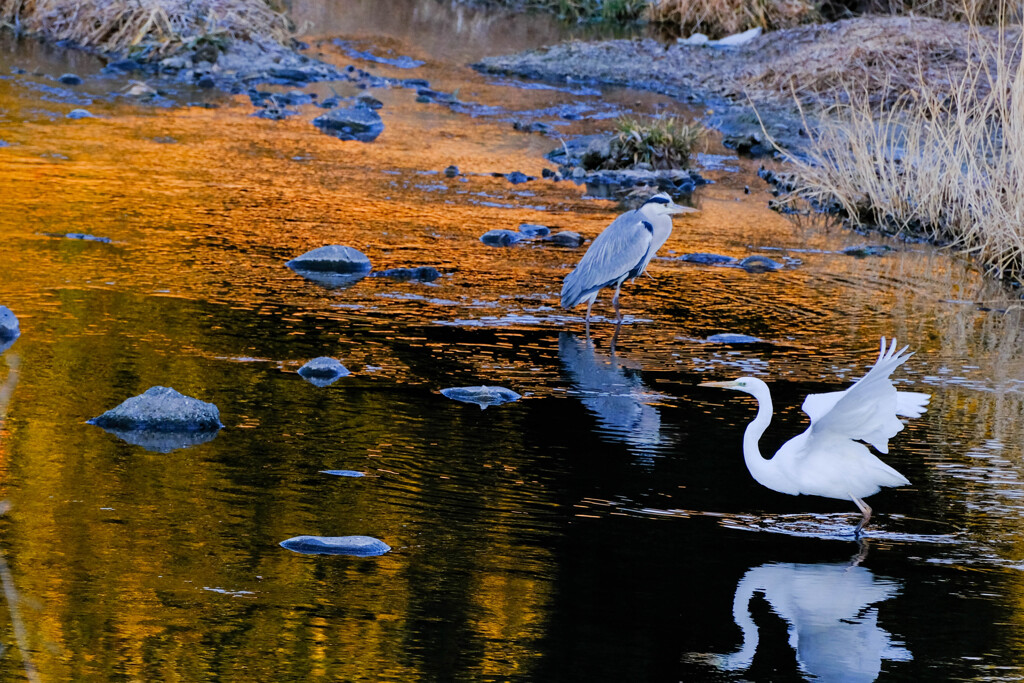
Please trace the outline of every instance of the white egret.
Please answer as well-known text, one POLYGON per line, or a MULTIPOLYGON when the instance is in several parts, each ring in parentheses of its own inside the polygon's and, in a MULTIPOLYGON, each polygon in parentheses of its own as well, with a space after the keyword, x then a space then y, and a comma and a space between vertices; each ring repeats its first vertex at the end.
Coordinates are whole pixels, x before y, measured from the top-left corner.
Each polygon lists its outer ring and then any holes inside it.
POLYGON ((591 308, 601 289, 614 286, 613 303, 618 324, 621 320, 618 299, 621 284, 628 278, 635 278, 644 273, 650 261, 669 236, 672 229, 672 215, 696 210, 675 203, 667 193, 659 193, 649 199, 639 208, 620 215, 596 237, 574 270, 565 277, 561 293, 562 308, 571 309, 583 301, 587 302, 586 327, 588 334, 591 308))
POLYGON ((895 338, 887 349, 883 336, 878 359, 868 373, 845 391, 808 395, 801 408, 811 418, 811 426, 804 432, 785 443, 771 459, 764 459, 759 450, 758 441, 770 423, 773 411, 769 388, 761 379, 742 377, 733 381, 703 383, 699 386, 727 388, 751 394, 758 401, 758 414, 745 430, 743 442, 744 459, 750 473, 757 482, 773 490, 792 495, 813 495, 853 501, 864 515, 855 532, 858 536, 870 519, 871 509, 862 499, 878 492, 882 486, 892 487, 910 484, 905 477, 873 454, 862 441, 883 453, 888 453, 888 440, 904 428, 898 416, 917 418, 925 412, 930 396, 924 393, 897 391, 890 380, 890 375, 911 356, 906 347, 897 351, 895 338))

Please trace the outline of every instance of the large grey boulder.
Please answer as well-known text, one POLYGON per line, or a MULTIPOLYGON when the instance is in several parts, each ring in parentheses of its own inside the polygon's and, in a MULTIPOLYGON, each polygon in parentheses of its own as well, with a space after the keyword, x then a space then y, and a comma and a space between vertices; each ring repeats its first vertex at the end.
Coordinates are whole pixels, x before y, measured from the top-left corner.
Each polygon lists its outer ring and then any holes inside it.
POLYGON ((353 106, 355 107, 333 109, 313 120, 313 124, 317 126, 322 132, 335 136, 342 140, 355 140, 363 142, 371 142, 377 138, 384 128, 383 122, 379 114, 371 108, 364 106, 353 106))
POLYGON ((125 400, 121 404, 97 417, 91 419, 87 422, 112 431, 187 432, 216 431, 224 426, 220 421, 218 408, 213 404, 186 396, 169 387, 154 386, 142 394, 125 400))
POLYGON ((313 536, 304 535, 291 538, 281 542, 280 546, 298 553, 309 554, 327 554, 360 556, 364 557, 381 555, 391 550, 390 546, 378 539, 367 536, 351 536, 335 537, 313 536))
POLYGON ((521 398, 520 394, 506 388, 498 386, 472 386, 470 387, 461 387, 449 388, 441 390, 441 394, 451 399, 463 402, 478 404, 482 410, 489 406, 512 402, 521 398))
POLYGON ((372 269, 369 258, 359 250, 352 247, 340 245, 327 245, 307 252, 287 262, 286 265, 296 271, 312 271, 343 274, 364 274, 372 269))
POLYGON ((309 361, 298 370, 298 374, 311 383, 319 387, 328 386, 342 377, 352 374, 345 366, 336 359, 329 357, 318 357, 309 361))

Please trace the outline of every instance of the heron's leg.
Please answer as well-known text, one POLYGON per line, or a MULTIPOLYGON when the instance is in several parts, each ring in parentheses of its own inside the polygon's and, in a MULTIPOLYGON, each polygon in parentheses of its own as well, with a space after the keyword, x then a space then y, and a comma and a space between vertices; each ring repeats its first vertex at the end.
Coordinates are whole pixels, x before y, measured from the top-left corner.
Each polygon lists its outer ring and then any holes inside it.
POLYGON ((610 359, 614 366, 615 358, 615 349, 620 330, 621 330, 621 321, 616 323, 615 329, 610 343, 609 349, 610 359))
POLYGON ((622 318, 618 301, 621 286, 622 282, 621 281, 616 285, 616 289, 613 298, 613 302, 614 308, 616 315, 617 324, 621 324, 622 318))
POLYGON ((863 529, 868 523, 870 521, 872 510, 863 500, 851 494, 850 496, 852 500, 861 512, 863 516, 862 520, 855 529, 855 537, 859 537, 863 529))
POLYGON ((585 322, 585 331, 586 337, 589 342, 590 338, 590 326, 591 308, 596 298, 592 298, 588 301, 585 322))

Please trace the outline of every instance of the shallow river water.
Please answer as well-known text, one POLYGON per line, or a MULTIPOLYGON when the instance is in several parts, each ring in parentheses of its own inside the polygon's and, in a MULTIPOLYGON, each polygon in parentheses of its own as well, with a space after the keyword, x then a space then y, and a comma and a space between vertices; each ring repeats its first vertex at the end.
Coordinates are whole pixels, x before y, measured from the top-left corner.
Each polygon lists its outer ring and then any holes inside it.
MULTIPOLYGON (((477 74, 465 65, 474 59, 566 37, 563 29, 422 3, 350 3, 346 13, 295 2, 296 17, 310 22, 311 52, 385 76, 424 78, 472 107, 419 102, 413 89, 377 89, 386 130, 374 143, 342 142, 314 129, 312 104, 283 122, 258 119, 248 98, 166 85, 167 96, 141 103, 122 93, 130 79, 103 74, 99 60, 30 43, 0 42, 0 300, 21 318, 22 336, 0 356, 0 494, 10 508, 0 520, 4 606, 0 611, 0 680, 335 681, 1019 680, 1024 674, 1024 338, 1017 300, 945 252, 777 215, 753 162, 709 145, 698 166, 714 183, 700 188, 647 277, 623 288, 625 320, 612 358, 609 297, 599 298, 592 346, 583 337, 582 308, 568 313, 556 305, 561 280, 584 252, 537 241, 499 249, 478 241, 485 231, 535 222, 593 237, 622 209, 571 183, 539 179, 557 139, 513 130, 512 120, 546 120, 568 135, 606 128, 620 111, 697 113, 653 94, 575 84, 543 89, 477 74), (896 375, 901 387, 932 394, 930 409, 892 440, 887 460, 913 483, 869 498, 877 514, 863 549, 849 535, 859 515, 851 503, 773 493, 752 481, 741 459, 741 434, 755 407, 749 397, 696 386, 703 381, 752 374, 770 382, 777 407, 765 451, 804 429, 803 395, 843 389, 873 362, 882 335, 918 352, 896 375), (85 421, 156 384, 219 405, 225 428, 209 442, 164 453, 129 444, 85 421), (362 249, 376 269, 429 264, 445 274, 431 285, 368 277, 342 289, 306 281, 283 264, 309 249, 334 242, 362 249), (287 537, 373 535, 393 548, 379 558, 301 555, 278 546, 287 537), (481 384, 504 385, 524 397, 486 410, 441 396, 440 389, 481 384), (678 260, 690 252, 770 256, 786 267, 766 274, 678 260), (353 374, 319 389, 295 373, 305 361, 323 354, 340 359, 353 374), (708 343, 718 333, 747 333, 765 341, 744 346, 708 343), (881 256, 856 258, 839 250, 868 243, 892 248, 881 256), (366 54, 424 61, 411 69, 368 60, 366 54), (493 174, 514 171, 539 178, 519 185, 493 174), (72 70, 86 81, 65 87, 54 78, 72 70), (332 477, 321 470, 357 470, 363 477, 332 477), (66 119, 74 108, 88 108, 94 118, 66 119), (66 238, 68 232, 110 238, 107 242, 66 238)), ((307 88, 327 97, 329 83, 307 88)))

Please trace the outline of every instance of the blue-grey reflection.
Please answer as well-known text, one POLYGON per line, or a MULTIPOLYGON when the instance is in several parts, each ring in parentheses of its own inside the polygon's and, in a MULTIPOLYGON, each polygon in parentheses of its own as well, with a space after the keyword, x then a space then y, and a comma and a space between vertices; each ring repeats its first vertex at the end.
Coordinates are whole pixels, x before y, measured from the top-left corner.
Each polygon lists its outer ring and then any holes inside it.
POLYGON ((626 443, 633 453, 649 461, 665 443, 661 431, 661 419, 658 409, 648 403, 662 398, 642 383, 639 365, 616 354, 613 346, 610 355, 598 354, 589 339, 581 339, 572 334, 563 332, 559 339, 559 356, 574 385, 575 393, 586 407, 595 415, 601 428, 614 437, 626 443))
POLYGON ((794 649, 801 673, 819 680, 848 682, 873 681, 879 676, 883 660, 910 661, 912 654, 878 624, 878 609, 873 605, 893 598, 901 587, 895 579, 877 577, 867 568, 846 563, 817 564, 770 563, 749 569, 737 585, 733 603, 733 619, 742 631, 743 643, 737 652, 716 658, 716 665, 725 670, 738 671, 749 669, 758 647, 758 629, 750 614, 749 603, 756 594, 761 594, 776 614, 788 623, 789 644, 794 649))

